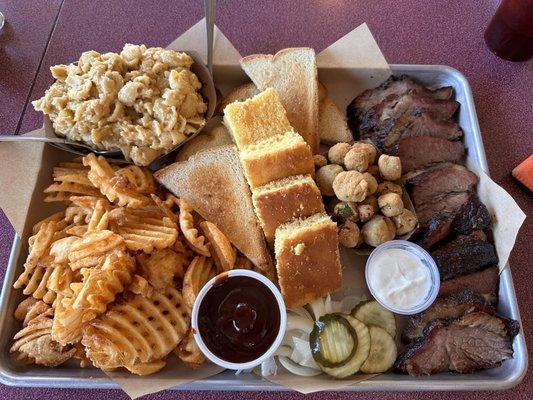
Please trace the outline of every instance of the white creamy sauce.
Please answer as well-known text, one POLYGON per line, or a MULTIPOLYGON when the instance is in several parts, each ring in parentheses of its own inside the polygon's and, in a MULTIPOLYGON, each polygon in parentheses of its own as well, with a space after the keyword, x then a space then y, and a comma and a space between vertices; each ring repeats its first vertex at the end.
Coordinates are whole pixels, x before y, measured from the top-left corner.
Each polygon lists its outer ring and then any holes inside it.
POLYGON ((431 287, 431 278, 428 270, 416 256, 405 250, 401 249, 387 249, 376 256, 369 271, 369 278, 371 286, 378 296, 387 304, 398 309, 409 309, 423 302, 431 287))

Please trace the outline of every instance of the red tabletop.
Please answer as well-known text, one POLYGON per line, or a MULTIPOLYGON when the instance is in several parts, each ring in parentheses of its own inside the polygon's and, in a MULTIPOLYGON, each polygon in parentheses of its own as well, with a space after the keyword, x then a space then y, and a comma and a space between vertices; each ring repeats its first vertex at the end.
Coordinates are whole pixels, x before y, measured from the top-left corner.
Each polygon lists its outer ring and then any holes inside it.
MULTIPOLYGON (((497 1, 429 0, 424 2, 413 0, 326 0, 302 1, 218 0, 217 24, 241 53, 272 52, 287 46, 310 46, 319 51, 363 22, 368 24, 388 61, 394 63, 445 64, 456 68, 466 75, 472 88, 492 178, 510 192, 528 216, 533 212, 532 194, 519 186, 509 175, 513 167, 533 152, 533 62, 511 63, 496 58, 484 45, 483 32, 497 6, 497 1)), ((7 16, 8 24, 0 38, 0 133, 26 132, 41 126, 41 118, 27 102, 39 98, 52 80, 48 68, 52 64, 74 61, 83 50, 118 51, 125 42, 164 46, 197 21, 203 16, 202 1, 94 1, 70 0, 56 1, 0 0, 0 8, 7 16)), ((529 217, 522 228, 510 261, 528 347, 533 350, 533 298, 529 295, 533 268, 533 225, 529 217)), ((86 399, 107 398, 111 400, 127 398, 121 391, 103 391, 44 389, 22 389, 0 386, 0 399, 37 398, 44 400, 60 398, 86 399)), ((416 393, 416 399, 528 399, 533 397, 533 379, 528 375, 516 389, 498 392, 440 393, 416 393)), ((294 393, 230 393, 226 392, 184 393, 166 391, 148 397, 152 399, 167 399, 181 397, 191 399, 233 399, 300 398, 304 396, 294 393)), ((0 264, 5 266, 13 232, 5 218, 0 215, 0 264)), ((306 396, 310 398, 346 399, 369 398, 369 394, 322 393, 306 396)), ((412 399, 414 394, 396 393, 371 393, 372 398, 412 399)))

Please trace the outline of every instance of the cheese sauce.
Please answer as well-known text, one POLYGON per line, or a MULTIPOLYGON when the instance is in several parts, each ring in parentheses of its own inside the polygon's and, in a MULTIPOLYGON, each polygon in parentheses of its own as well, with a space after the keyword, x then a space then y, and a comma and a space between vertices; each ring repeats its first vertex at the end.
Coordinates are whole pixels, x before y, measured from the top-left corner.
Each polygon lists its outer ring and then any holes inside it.
POLYGON ((373 260, 371 268, 367 271, 369 283, 376 295, 385 303, 396 309, 408 310, 424 302, 431 289, 431 280, 430 273, 428 269, 417 256, 406 250, 395 248, 389 248, 376 255, 373 260))

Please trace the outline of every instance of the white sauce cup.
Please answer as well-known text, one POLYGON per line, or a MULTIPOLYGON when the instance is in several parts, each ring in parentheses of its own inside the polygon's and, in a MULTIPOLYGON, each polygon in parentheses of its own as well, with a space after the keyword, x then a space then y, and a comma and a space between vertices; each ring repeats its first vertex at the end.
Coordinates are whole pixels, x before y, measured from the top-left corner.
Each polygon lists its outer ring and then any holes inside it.
POLYGON ((374 249, 367 260, 365 271, 366 283, 373 297, 385 308, 396 314, 407 315, 412 315, 423 311, 429 307, 435 300, 438 294, 440 287, 440 276, 438 268, 434 260, 428 252, 414 243, 403 240, 393 240, 384 243, 374 249), (369 275, 372 268, 375 267, 374 262, 378 255, 391 249, 398 249, 406 251, 420 262, 428 271, 428 275, 430 282, 430 286, 428 291, 424 297, 416 304, 409 308, 399 308, 386 302, 380 294, 378 288, 373 287, 372 282, 369 275))
POLYGON ((250 369, 260 364, 273 355, 280 345, 285 334, 287 318, 286 308, 281 294, 277 287, 267 278, 257 272, 241 269, 237 269, 226 272, 213 278, 204 285, 197 296, 193 306, 191 318, 191 325, 196 343, 202 352, 211 362, 227 369, 238 370, 243 370, 250 369), (275 297, 280 315, 279 331, 274 341, 267 351, 262 355, 254 360, 243 363, 235 363, 226 361, 213 354, 207 347, 202 339, 198 326, 198 312, 203 299, 208 292, 214 285, 220 281, 222 275, 228 278, 239 276, 246 276, 257 280, 265 285, 275 297))

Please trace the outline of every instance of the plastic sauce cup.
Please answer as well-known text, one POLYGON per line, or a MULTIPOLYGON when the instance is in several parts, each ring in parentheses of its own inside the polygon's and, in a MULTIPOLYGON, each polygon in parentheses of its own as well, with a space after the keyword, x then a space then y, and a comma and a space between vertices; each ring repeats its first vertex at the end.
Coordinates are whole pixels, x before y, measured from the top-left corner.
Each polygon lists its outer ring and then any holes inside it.
POLYGON ((419 246, 411 242, 400 240, 391 240, 375 248, 367 259, 365 271, 366 283, 373 297, 385 308, 396 314, 411 315, 421 312, 428 308, 435 300, 438 294, 440 287, 440 276, 438 268, 435 262, 429 253, 419 246), (373 287, 372 279, 370 277, 373 268, 379 268, 375 262, 378 255, 379 255, 391 249, 398 249, 406 251, 415 259, 419 261, 421 266, 427 268, 429 281, 429 288, 426 294, 414 305, 408 308, 400 308, 388 302, 381 294, 379 288, 373 287))
POLYGON ((202 352, 211 362, 227 369, 238 370, 243 370, 250 369, 260 364, 272 356, 281 344, 285 333, 287 318, 286 310, 283 298, 279 290, 269 279, 258 273, 253 271, 241 269, 237 269, 226 272, 213 278, 204 285, 197 296, 193 306, 191 318, 191 325, 195 340, 199 348, 202 352), (266 286, 274 296, 279 310, 280 316, 279 331, 272 344, 267 351, 257 358, 248 362, 240 363, 229 362, 222 359, 211 352, 202 339, 202 335, 198 327, 198 314, 202 301, 209 290, 222 279, 230 278, 236 276, 246 276, 257 280, 266 286))

